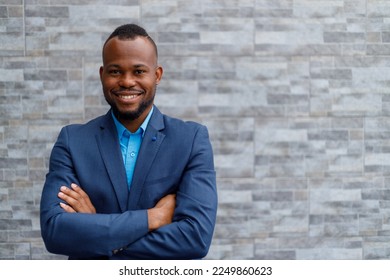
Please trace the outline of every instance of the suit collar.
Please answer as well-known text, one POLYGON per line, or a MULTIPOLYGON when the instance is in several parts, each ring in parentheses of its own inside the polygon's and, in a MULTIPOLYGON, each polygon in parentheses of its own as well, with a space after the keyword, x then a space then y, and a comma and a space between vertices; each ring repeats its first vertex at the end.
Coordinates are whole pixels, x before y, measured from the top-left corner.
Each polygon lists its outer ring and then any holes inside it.
POLYGON ((96 138, 103 161, 117 197, 118 203, 122 212, 126 211, 127 205, 128 193, 126 175, 125 167, 124 166, 120 149, 119 142, 115 125, 111 115, 111 109, 108 113, 101 118, 100 129, 96 135, 96 138))
POLYGON ((162 113, 155 107, 148 126, 145 132, 145 135, 142 142, 134 172, 133 179, 130 189, 128 204, 128 209, 137 209, 138 204, 142 191, 144 183, 150 171, 152 165, 163 141, 164 141, 165 135, 163 131, 165 127, 164 123, 164 119, 162 113))
POLYGON ((164 129, 165 127, 163 116, 163 115, 156 106, 154 106, 153 113, 149 122, 149 125, 155 129, 155 130, 160 131, 164 129))
POLYGON ((111 115, 111 109, 106 115, 101 118, 100 131, 96 136, 99 148, 101 154, 114 189, 122 212, 128 210, 137 209, 139 199, 142 192, 142 188, 162 142, 164 141, 165 135, 163 131, 165 127, 163 114, 159 110, 156 106, 147 126, 140 149, 139 154, 134 172, 132 184, 129 193, 127 186, 126 177, 126 173, 121 154, 117 132, 114 121, 111 115))

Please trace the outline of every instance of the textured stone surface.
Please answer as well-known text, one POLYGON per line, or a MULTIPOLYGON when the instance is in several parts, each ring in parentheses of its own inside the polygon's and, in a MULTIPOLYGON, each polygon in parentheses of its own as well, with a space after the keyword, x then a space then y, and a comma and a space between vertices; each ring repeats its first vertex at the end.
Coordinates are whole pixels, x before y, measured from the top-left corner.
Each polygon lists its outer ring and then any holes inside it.
POLYGON ((56 259, 64 257, 49 254, 42 243, 39 225, 39 203, 50 151, 61 127, 66 124, 84 122, 105 112, 108 108, 102 95, 98 72, 101 61, 101 47, 108 34, 118 25, 129 22, 139 23, 147 29, 158 44, 161 62, 165 69, 163 82, 159 85, 156 103, 163 112, 186 119, 199 121, 208 126, 215 154, 219 198, 218 221, 208 259, 386 259, 390 257, 390 74, 390 3, 386 1, 358 0, 322 1, 282 0, 209 0, 193 1, 117 0, 109 2, 98 0, 56 0, 46 1, 13 0, 0 2, 0 259, 56 259))

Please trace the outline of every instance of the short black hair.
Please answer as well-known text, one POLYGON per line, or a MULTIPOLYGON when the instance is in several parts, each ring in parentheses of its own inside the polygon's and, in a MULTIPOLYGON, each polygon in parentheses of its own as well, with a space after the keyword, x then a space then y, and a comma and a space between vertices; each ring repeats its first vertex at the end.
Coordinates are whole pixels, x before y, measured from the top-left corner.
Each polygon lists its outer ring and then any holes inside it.
POLYGON ((149 40, 152 44, 155 50, 156 56, 158 58, 158 54, 157 47, 154 41, 149 35, 144 28, 136 24, 125 24, 116 28, 110 35, 105 42, 103 46, 103 50, 108 41, 113 38, 116 37, 121 40, 128 40, 126 39, 132 40, 138 37, 143 37, 149 40))

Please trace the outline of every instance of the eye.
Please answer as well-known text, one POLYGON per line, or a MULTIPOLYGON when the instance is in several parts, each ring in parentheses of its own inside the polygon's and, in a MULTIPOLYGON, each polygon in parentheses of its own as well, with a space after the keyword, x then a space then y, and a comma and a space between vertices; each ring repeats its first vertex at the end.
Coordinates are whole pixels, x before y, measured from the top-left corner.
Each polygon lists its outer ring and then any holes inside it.
POLYGON ((117 69, 112 69, 108 71, 109 74, 115 76, 116 75, 120 75, 121 73, 121 71, 117 69))
POLYGON ((142 69, 138 69, 133 72, 137 75, 141 75, 145 73, 146 71, 142 69))

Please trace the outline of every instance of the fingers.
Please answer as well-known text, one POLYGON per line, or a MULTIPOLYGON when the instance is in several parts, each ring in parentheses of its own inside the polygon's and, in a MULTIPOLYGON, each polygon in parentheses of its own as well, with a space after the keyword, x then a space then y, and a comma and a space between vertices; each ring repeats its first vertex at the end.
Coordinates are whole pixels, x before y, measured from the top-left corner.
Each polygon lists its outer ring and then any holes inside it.
POLYGON ((66 212, 70 213, 74 212, 85 213, 96 213, 95 209, 87 194, 83 191, 81 187, 73 183, 70 188, 63 186, 60 188, 60 192, 58 193, 58 197, 62 199, 66 204, 60 205, 66 212), (67 204, 68 207, 64 207, 67 204))
POLYGON ((70 197, 74 199, 79 200, 80 198, 84 198, 87 196, 85 192, 77 185, 73 183, 71 185, 71 189, 64 186, 61 187, 60 190, 63 194, 65 194, 70 197))
MULTIPOLYGON (((58 194, 59 198, 60 198, 65 201, 68 205, 70 205, 74 207, 77 207, 79 203, 78 204, 78 199, 80 196, 78 193, 64 186, 63 185, 60 189, 60 191, 58 194)), ((62 208, 64 208, 63 206, 62 208)))
POLYGON ((60 207, 63 208, 66 212, 70 213, 74 213, 76 212, 73 208, 68 205, 64 203, 60 202, 60 207))

